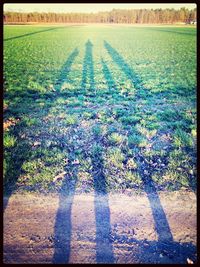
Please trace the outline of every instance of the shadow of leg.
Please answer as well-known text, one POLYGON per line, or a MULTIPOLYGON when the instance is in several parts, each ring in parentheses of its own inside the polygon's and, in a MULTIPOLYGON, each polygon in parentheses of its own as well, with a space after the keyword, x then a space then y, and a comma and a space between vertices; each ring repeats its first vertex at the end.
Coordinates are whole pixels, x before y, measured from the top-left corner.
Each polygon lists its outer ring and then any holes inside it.
POLYGON ((173 242, 173 238, 167 219, 161 203, 160 200, 159 196, 157 192, 154 184, 151 178, 149 176, 148 179, 144 181, 144 179, 143 178, 144 184, 144 188, 148 198, 151 208, 155 224, 155 229, 158 235, 158 240, 160 241, 164 241, 173 242), (151 189, 148 184, 149 182, 151 185, 151 189))
POLYGON ((112 245, 111 234, 110 215, 110 211, 107 192, 106 187, 106 179, 103 173, 103 161, 101 152, 99 153, 94 153, 92 158, 93 172, 94 185, 95 193, 95 209, 96 231, 96 259, 97 263, 113 263, 114 261, 113 249, 112 245))
POLYGON ((147 195, 149 201, 153 216, 155 225, 155 230, 158 236, 158 240, 157 245, 160 252, 165 252, 172 257, 176 254, 180 254, 179 247, 174 245, 174 241, 166 215, 161 203, 160 200, 159 196, 157 192, 156 187, 150 173, 150 165, 149 167, 147 163, 146 166, 142 166, 141 169, 140 174, 144 184, 144 189, 147 195), (149 170, 148 174, 144 174, 143 169, 148 170, 149 168, 149 170))
POLYGON ((71 67, 76 57, 78 56, 79 52, 77 48, 75 48, 72 53, 71 53, 66 61, 63 65, 60 71, 60 73, 55 83, 55 88, 57 92, 58 90, 58 93, 61 89, 62 84, 66 79, 67 81, 67 77, 71 69, 71 67))
POLYGON ((110 71, 105 61, 101 58, 102 68, 105 80, 106 80, 108 87, 109 90, 113 90, 114 88, 116 91, 116 86, 114 80, 110 71))
POLYGON ((111 236, 110 216, 110 212, 108 200, 108 197, 103 195, 103 196, 99 195, 96 191, 95 196, 95 210, 96 230, 96 259, 97 263, 113 263, 114 261, 113 250, 111 236))
POLYGON ((119 54, 117 50, 112 47, 107 41, 104 41, 104 46, 114 62, 118 65, 125 74, 131 81, 133 85, 136 89, 142 89, 142 83, 138 76, 133 70, 126 62, 123 57, 119 54))
POLYGON ((54 245, 55 249, 53 259, 53 263, 68 263, 69 261, 70 252, 71 232, 72 227, 71 222, 71 212, 72 206, 75 190, 77 178, 76 176, 71 177, 71 175, 69 172, 66 176, 64 181, 60 190, 59 203, 59 207, 57 212, 55 224, 54 229, 54 245))

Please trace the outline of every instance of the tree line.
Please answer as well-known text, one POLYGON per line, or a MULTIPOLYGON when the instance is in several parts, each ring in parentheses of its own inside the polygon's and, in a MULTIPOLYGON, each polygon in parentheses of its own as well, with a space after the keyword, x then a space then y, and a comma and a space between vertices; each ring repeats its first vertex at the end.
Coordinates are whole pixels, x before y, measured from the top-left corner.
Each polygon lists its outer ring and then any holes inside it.
POLYGON ((22 12, 4 12, 4 23, 32 23, 30 22, 39 23, 122 23, 133 24, 137 23, 140 24, 147 23, 157 24, 155 23, 163 24, 167 23, 171 24, 176 23, 190 23, 196 20, 196 8, 192 10, 187 10, 189 9, 183 7, 178 10, 172 9, 134 9, 130 10, 114 9, 111 11, 102 12, 94 13, 63 13, 41 12, 43 13, 37 12, 24 13, 22 12))

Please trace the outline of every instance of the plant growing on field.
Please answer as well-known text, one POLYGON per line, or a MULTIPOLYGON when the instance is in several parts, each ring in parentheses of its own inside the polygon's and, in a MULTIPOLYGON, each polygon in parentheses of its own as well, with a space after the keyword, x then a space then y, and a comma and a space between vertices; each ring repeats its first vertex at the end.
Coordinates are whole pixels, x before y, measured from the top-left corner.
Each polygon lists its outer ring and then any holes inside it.
POLYGON ((5 25, 4 58, 4 124, 6 129, 4 133, 4 183, 8 189, 12 184, 25 190, 56 191, 62 188, 62 179, 78 177, 77 188, 86 192, 94 189, 93 176, 104 176, 107 190, 136 189, 142 188, 142 168, 151 173, 156 186, 161 189, 175 190, 181 188, 196 188, 196 69, 196 29, 181 27, 145 28, 123 27, 119 26, 115 28, 115 35, 111 34, 111 28, 90 26, 82 27, 63 27, 59 29, 52 27, 51 31, 37 33, 38 29, 45 30, 44 26, 13 26, 5 25), (88 32, 91 37, 92 49, 85 49, 88 32), (64 178, 53 181, 61 173, 65 173, 64 178))
POLYGON ((10 133, 5 133, 7 134, 4 134, 4 147, 7 148, 11 148, 15 146, 17 140, 16 139, 13 135, 8 134, 10 133))
POLYGON ((123 136, 118 133, 115 132, 111 134, 108 139, 109 139, 109 140, 111 144, 118 144, 118 145, 122 144, 122 143, 124 140, 124 136, 123 136))
POLYGON ((184 131, 180 129, 178 129, 175 131, 174 138, 174 143, 175 147, 192 147, 193 143, 193 139, 192 139, 191 135, 190 135, 184 131))

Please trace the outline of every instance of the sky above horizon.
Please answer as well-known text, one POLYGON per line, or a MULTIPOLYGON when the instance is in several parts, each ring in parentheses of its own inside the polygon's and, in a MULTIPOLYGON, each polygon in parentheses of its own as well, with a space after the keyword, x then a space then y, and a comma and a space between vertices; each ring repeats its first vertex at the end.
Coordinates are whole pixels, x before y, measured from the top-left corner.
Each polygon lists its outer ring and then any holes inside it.
POLYGON ((81 3, 73 4, 37 4, 39 3, 31 4, 14 4, 8 3, 10 4, 4 4, 4 11, 8 11, 29 12, 53 12, 60 13, 71 12, 86 13, 104 11, 109 11, 113 9, 148 9, 165 8, 169 8, 180 9, 181 7, 185 7, 189 9, 193 9, 196 8, 196 3, 192 4, 182 3, 177 4, 165 3, 167 4, 162 3, 146 4, 147 3, 139 4, 109 4, 105 3, 97 4, 85 4, 87 3, 79 4, 81 3))

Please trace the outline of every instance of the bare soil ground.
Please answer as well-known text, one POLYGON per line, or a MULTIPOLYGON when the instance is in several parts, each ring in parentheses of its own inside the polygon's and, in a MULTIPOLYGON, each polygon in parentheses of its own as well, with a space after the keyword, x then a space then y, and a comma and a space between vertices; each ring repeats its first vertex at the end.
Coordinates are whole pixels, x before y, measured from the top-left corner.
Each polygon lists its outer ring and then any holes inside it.
POLYGON ((123 263, 187 263, 188 259, 196 262, 196 195, 192 192, 186 192, 178 191, 176 192, 161 192, 156 196, 143 194, 139 195, 115 194, 104 195, 104 196, 92 194, 79 194, 64 196, 56 194, 44 195, 33 193, 15 193, 9 199, 4 197, 4 205, 6 205, 4 212, 4 263, 102 263, 106 262, 123 263))

